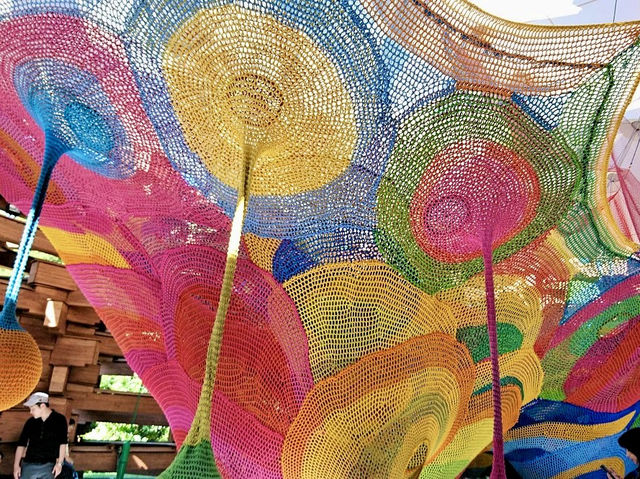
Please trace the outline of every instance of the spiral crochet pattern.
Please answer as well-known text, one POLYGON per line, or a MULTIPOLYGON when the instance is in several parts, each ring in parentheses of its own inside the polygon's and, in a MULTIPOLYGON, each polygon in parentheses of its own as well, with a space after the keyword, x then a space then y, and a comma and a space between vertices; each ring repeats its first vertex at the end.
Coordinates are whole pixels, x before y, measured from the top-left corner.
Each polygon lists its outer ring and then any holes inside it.
POLYGON ((19 326, 19 285, 37 220, 78 285, 115 338, 127 360, 162 407, 180 451, 162 478, 333 479, 457 477, 477 456, 492 450, 492 478, 504 478, 504 457, 525 477, 595 476, 603 462, 622 475, 631 465, 615 450, 616 437, 636 423, 640 412, 639 246, 618 229, 606 201, 606 173, 614 134, 640 75, 640 22, 567 28, 514 24, 489 15, 463 0, 241 0, 0 0, 0 195, 30 215, 0 322, 0 410, 20 402, 38 380, 41 361, 36 345, 19 326))

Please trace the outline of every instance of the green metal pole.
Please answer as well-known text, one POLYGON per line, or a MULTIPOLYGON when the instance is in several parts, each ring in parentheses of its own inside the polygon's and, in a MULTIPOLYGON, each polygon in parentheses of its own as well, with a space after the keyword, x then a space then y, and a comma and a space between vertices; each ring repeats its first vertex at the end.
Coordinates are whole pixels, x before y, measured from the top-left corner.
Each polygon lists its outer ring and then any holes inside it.
POLYGON ((125 474, 126 468, 128 461, 130 449, 130 441, 127 440, 123 443, 118 459, 116 475, 116 479, 123 479, 125 474))

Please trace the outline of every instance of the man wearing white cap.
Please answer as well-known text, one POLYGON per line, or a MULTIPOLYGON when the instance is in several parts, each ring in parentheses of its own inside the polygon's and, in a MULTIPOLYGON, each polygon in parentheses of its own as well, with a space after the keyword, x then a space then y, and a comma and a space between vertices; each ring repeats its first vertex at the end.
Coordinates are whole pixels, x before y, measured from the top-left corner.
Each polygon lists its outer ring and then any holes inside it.
POLYGON ((49 408, 49 395, 40 391, 31 395, 23 405, 29 407, 32 417, 26 421, 19 439, 14 462, 14 479, 52 479, 60 474, 67 447, 67 422, 65 416, 49 408), (20 462, 24 455, 21 467, 20 462))

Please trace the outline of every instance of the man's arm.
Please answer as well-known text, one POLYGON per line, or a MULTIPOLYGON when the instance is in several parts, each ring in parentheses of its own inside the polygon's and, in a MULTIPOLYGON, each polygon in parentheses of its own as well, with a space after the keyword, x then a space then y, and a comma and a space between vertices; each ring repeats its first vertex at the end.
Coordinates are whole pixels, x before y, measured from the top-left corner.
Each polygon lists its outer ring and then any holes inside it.
POLYGON ((67 423, 66 417, 60 414, 58 414, 59 422, 56 429, 58 436, 58 441, 59 446, 58 455, 56 462, 52 471, 54 478, 58 476, 61 472, 63 463, 66 453, 68 444, 67 423))
POLYGON ((19 479, 21 475, 21 467, 20 463, 23 456, 26 448, 23 446, 17 446, 15 454, 14 463, 14 467, 13 471, 14 479, 19 479))
POLYGON ((60 444, 59 449, 58 457, 52 471, 54 477, 57 477, 61 472, 64 459, 66 452, 67 445, 65 442, 64 444, 60 444))

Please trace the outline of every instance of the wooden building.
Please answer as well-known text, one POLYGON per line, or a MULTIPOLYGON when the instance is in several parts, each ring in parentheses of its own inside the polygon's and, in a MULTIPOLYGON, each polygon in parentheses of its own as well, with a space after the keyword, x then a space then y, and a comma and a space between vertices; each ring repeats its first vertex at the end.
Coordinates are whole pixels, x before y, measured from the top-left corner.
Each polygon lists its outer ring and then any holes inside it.
MULTIPOLYGON (((54 262, 30 259, 28 280, 22 284, 17 306, 20 324, 36 339, 42 355, 43 371, 36 390, 49 392, 51 405, 56 410, 75 420, 76 425, 71 429, 70 440, 71 455, 78 470, 115 471, 120 444, 92 444, 88 442, 76 442, 76 428, 93 421, 130 423, 137 403, 136 424, 167 425, 166 419, 154 399, 148 394, 141 395, 103 390, 99 388, 101 375, 133 375, 117 344, 63 266, 54 262)), ((154 475, 168 466, 176 453, 174 444, 133 444, 126 471, 154 475)), ((0 450, 6 455, 0 466, 0 476, 12 474, 15 445, 25 421, 30 417, 27 408, 20 405, 0 413, 0 450)), ((15 257, 11 244, 19 244, 24 224, 5 216, 0 216, 0 267, 11 268, 15 257)), ((42 233, 38 232, 34 242, 33 250, 54 255, 58 254, 42 233)), ((0 278, 0 302, 4 297, 8 280, 0 278)), ((0 198, 0 209, 8 211, 9 205, 0 198)))

